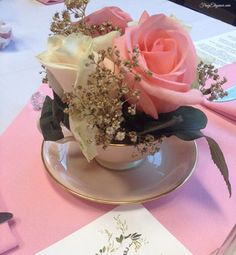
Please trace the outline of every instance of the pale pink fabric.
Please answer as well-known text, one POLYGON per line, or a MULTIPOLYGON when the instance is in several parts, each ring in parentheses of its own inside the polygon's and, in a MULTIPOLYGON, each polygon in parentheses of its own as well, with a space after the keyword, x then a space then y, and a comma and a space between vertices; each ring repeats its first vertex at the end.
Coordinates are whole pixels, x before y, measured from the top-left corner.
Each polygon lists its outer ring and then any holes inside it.
MULTIPOLYGON (((234 101, 227 102, 221 103, 216 103, 210 102, 207 100, 205 100, 203 104, 203 105, 216 112, 231 120, 236 121, 236 100, 234 101)), ((221 76, 225 76, 227 78, 227 82, 224 86, 224 88, 229 88, 232 86, 236 86, 236 77, 235 73, 236 69, 236 63, 234 63, 225 66, 219 69, 219 73, 221 76)))
MULTIPOLYGON (((20 238, 19 247, 6 255, 31 255, 70 234, 113 208, 113 206, 101 205, 79 199, 68 193, 58 186, 46 173, 41 158, 41 151, 42 137, 37 130, 36 123, 38 112, 33 111, 32 107, 27 105, 18 117, 0 138, 0 153, 1 157, 0 172, 0 187, 2 196, 19 220, 15 227, 17 233, 20 238)), ((162 198, 145 204, 154 216, 195 255, 206 255, 220 246, 235 223, 236 207, 236 195, 234 187, 236 187, 236 157, 232 156, 235 150, 235 142, 236 125, 211 112, 204 108, 209 120, 205 134, 215 137, 223 150, 228 164, 233 191, 232 199, 229 199, 227 190, 220 174, 212 162, 207 145, 203 139, 198 141, 199 159, 193 176, 178 190, 162 198)))
MULTIPOLYGON (((10 250, 18 245, 18 241, 16 237, 12 232, 12 230, 9 225, 8 222, 3 222, 5 223, 0 224, 0 254, 1 254, 9 250, 10 250)), ((2 205, 5 205, 0 193, 0 213, 6 211, 5 207, 2 205)), ((0 172, 0 177, 1 179, 2 170, 0 167, 1 171, 0 172)), ((1 182, 0 180, 0 191, 1 193, 1 182)), ((1 152, 0 154, 1 156, 1 152)))
POLYGON ((7 222, 5 223, 0 224, 0 254, 1 254, 9 250, 10 250, 18 245, 18 242, 16 238, 13 234, 7 222))
POLYGON ((139 66, 132 71, 142 77, 141 82, 135 82, 134 78, 126 76, 128 85, 132 88, 140 91, 140 100, 138 103, 138 108, 156 119, 159 113, 168 112, 177 109, 180 105, 194 104, 198 104, 202 102, 203 98, 201 94, 198 90, 191 90, 191 85, 195 77, 197 59, 195 49, 192 41, 186 30, 177 22, 163 14, 149 16, 147 12, 143 12, 138 25, 126 28, 124 35, 115 39, 114 44, 120 52, 121 58, 131 60, 133 55, 133 49, 137 47, 140 53, 139 60, 139 66), (144 71, 152 71, 152 76, 148 76, 144 71))
POLYGON ((53 4, 60 3, 64 2, 64 0, 36 0, 44 4, 48 5, 53 4))

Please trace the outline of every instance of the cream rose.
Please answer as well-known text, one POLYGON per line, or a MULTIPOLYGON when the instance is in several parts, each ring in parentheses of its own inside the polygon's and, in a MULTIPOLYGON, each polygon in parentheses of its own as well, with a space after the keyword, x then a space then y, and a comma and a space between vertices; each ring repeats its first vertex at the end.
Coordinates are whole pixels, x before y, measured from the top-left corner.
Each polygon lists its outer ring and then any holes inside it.
POLYGON ((80 85, 82 86, 86 86, 89 74, 90 74, 94 71, 93 66, 86 66, 86 64, 89 60, 88 57, 91 53, 95 53, 100 50, 105 49, 112 46, 112 42, 114 38, 118 37, 121 33, 114 31, 104 35, 94 38, 80 34, 72 34, 67 37, 60 35, 53 36, 49 38, 48 43, 48 50, 42 53, 38 56, 39 61, 45 66, 48 74, 49 84, 60 97, 64 92, 71 92, 74 86, 80 85))
MULTIPOLYGON (((92 53, 96 54, 97 51, 111 47, 114 38, 120 35, 116 30, 105 35, 94 38, 80 34, 72 34, 67 37, 61 35, 50 37, 48 43, 48 50, 39 55, 38 57, 41 63, 46 67, 50 85, 55 92, 60 96, 62 96, 64 92, 71 92, 73 88, 79 85, 86 88, 87 83, 89 76, 95 70, 93 65, 86 66, 86 64, 89 60, 88 56, 92 53)), ((96 129, 88 126, 88 120, 79 118, 77 115, 70 115, 69 119, 70 125, 70 129, 77 141, 79 142, 81 150, 88 161, 94 158, 97 154, 95 139, 96 129)))

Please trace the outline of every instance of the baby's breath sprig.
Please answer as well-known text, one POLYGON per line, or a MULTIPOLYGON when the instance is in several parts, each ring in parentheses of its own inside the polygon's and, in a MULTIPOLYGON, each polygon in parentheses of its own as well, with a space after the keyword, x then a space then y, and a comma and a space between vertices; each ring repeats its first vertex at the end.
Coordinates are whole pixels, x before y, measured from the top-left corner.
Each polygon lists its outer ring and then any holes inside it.
POLYGON ((48 77, 46 69, 44 65, 41 65, 41 66, 43 70, 39 72, 39 73, 43 75, 42 82, 43 83, 48 83, 48 77))
POLYGON ((131 117, 137 114, 137 104, 139 99, 140 91, 131 89, 125 82, 125 72, 130 72, 134 78, 134 82, 140 82, 136 80, 134 69, 139 66, 137 59, 138 59, 139 53, 135 48, 133 51, 133 55, 132 59, 128 61, 124 61, 121 59, 119 50, 115 47, 102 50, 95 54, 90 54, 87 66, 92 68, 95 70, 89 77, 87 84, 82 84, 74 88, 72 93, 65 94, 64 101, 69 106, 65 111, 71 115, 75 115, 80 119, 85 119, 89 125, 97 130, 95 138, 97 145, 101 145, 105 148, 112 143, 122 143, 135 145, 136 147, 135 153, 140 154, 146 153, 147 149, 153 155, 159 148, 159 142, 161 141, 162 137, 157 138, 149 134, 140 134, 126 126, 126 121, 127 116, 131 117), (104 65, 104 59, 113 57, 114 63, 114 68, 109 68, 104 65))
POLYGON ((81 17, 77 15, 81 14, 82 18, 84 16, 86 8, 89 2, 89 0, 65 0, 65 5, 69 11, 70 9, 70 11, 75 14, 75 18, 81 17))
MULTIPOLYGON (((124 70, 127 66, 125 62, 120 59, 119 51, 115 48, 107 48, 109 49, 99 51, 98 54, 91 54, 89 57, 89 62, 87 65, 96 70, 90 75, 86 86, 80 85, 73 89, 73 92, 65 95, 64 102, 68 104, 67 113, 76 115, 81 119, 86 119, 89 125, 96 128, 97 132, 96 139, 96 145, 102 145, 105 147, 112 143, 128 142, 132 144, 138 144, 141 140, 147 142, 146 137, 138 137, 138 134, 134 131, 130 130, 126 130, 124 123, 124 104, 132 98, 134 103, 129 105, 127 108, 127 114, 132 116, 136 114, 136 104, 139 98, 139 92, 129 88, 124 79, 124 70), (104 64, 104 59, 112 56, 110 55, 115 55, 115 65, 118 64, 113 69, 107 68, 104 64)), ((133 68, 137 66, 137 62, 133 60, 129 62, 129 70, 133 73, 133 68)))
POLYGON ((222 79, 218 73, 218 69, 215 68, 212 64, 208 64, 204 63, 201 61, 198 65, 197 69, 198 75, 199 90, 201 91, 203 95, 209 95, 208 101, 209 100, 211 101, 220 98, 222 98, 227 95, 227 92, 225 92, 222 86, 227 82, 227 80, 224 76, 222 79), (210 85, 208 87, 206 83, 210 80, 212 81, 210 85))
POLYGON ((139 50, 136 46, 135 48, 133 48, 132 52, 130 51, 127 52, 132 55, 131 60, 125 60, 123 61, 123 65, 127 68, 129 72, 131 72, 134 76, 136 82, 140 82, 141 80, 141 75, 133 71, 136 67, 137 67, 142 70, 143 74, 144 74, 148 77, 150 77, 154 74, 148 69, 145 69, 140 67, 139 64, 140 51, 139 50))
MULTIPOLYGON (((86 87, 81 86, 75 87, 72 93, 66 95, 64 101, 68 103, 68 107, 67 112, 70 114, 76 114, 82 119, 86 119, 91 126, 96 127, 97 133, 96 138, 96 142, 99 146, 101 144, 105 147, 110 143, 114 141, 122 142, 126 137, 126 132, 122 125, 124 120, 123 113, 123 105, 126 101, 125 97, 128 93, 130 97, 135 95, 132 90, 124 83, 124 76, 119 72, 115 72, 115 68, 112 70, 106 67, 102 61, 111 54, 112 50, 110 47, 107 51, 103 50, 99 51, 97 55, 91 54, 89 57, 90 61, 88 65, 95 68, 95 72, 90 75, 86 87)), ((132 112, 136 107, 132 106, 132 112)))
POLYGON ((67 36, 73 33, 77 33, 79 32, 92 37, 106 34, 112 31, 121 31, 119 27, 115 26, 110 22, 108 21, 98 25, 98 24, 91 25, 87 24, 86 19, 86 10, 89 0, 65 0, 65 10, 63 10, 61 14, 57 12, 53 17, 53 20, 51 26, 51 30, 54 35, 58 34, 67 36))
POLYGON ((163 137, 156 138, 152 135, 148 134, 144 136, 136 136, 138 140, 138 142, 134 143, 136 147, 136 151, 134 152, 134 156, 137 155, 146 155, 147 153, 151 155, 153 155, 160 149, 160 145, 163 139, 163 137))
POLYGON ((53 20, 51 26, 51 31, 55 34, 59 34, 67 36, 73 33, 82 32, 86 31, 86 25, 84 21, 84 20, 86 13, 86 9, 89 2, 89 0, 65 0, 65 5, 66 9, 61 12, 63 13, 59 14, 58 12, 53 16, 53 20))
POLYGON ((108 33, 113 31, 117 31, 121 32, 121 30, 118 26, 114 26, 111 22, 107 21, 101 24, 97 25, 86 25, 86 29, 85 34, 94 37, 92 36, 104 35, 108 33))

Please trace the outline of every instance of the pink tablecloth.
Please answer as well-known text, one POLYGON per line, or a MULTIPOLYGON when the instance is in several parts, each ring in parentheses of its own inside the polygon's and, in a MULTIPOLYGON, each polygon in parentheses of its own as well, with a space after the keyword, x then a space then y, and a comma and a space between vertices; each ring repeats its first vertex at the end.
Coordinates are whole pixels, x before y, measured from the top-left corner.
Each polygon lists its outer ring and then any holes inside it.
MULTIPOLYGON (((41 148, 42 138, 36 127, 36 121, 38 113, 33 111, 31 106, 27 105, 21 113, 3 135, 0 139, 0 155, 1 159, 0 170, 0 189, 8 210, 15 214, 15 223, 12 229, 19 238, 20 242, 19 247, 7 253, 17 255, 31 255, 80 228, 104 213, 113 208, 112 206, 100 205, 77 198, 63 190, 54 183, 46 173, 41 158, 41 148)), ((195 255, 207 255, 221 244, 229 231, 236 222, 236 196, 235 192, 236 180, 236 159, 235 155, 236 147, 236 127, 234 123, 224 119, 212 112, 206 111, 209 118, 209 124, 204 133, 216 138, 224 152, 230 171, 230 177, 233 188, 233 194, 230 200, 224 182, 210 158, 208 147, 204 140, 198 140, 199 160, 195 173, 185 185, 176 191, 158 200, 144 204, 163 225, 172 233, 195 255)))

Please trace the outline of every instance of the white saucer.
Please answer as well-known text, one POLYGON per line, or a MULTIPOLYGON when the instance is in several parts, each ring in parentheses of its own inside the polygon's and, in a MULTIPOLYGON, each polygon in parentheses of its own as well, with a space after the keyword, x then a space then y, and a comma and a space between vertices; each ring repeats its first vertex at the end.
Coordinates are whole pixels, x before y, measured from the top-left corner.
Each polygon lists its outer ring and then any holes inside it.
POLYGON ((183 184, 192 174, 196 164, 197 156, 197 149, 195 141, 186 142, 174 137, 166 139, 162 143, 160 151, 153 156, 149 156, 142 164, 135 168, 122 171, 109 170, 101 166, 94 160, 88 163, 82 154, 76 142, 69 142, 65 144, 61 144, 54 142, 44 142, 42 146, 42 157, 47 171, 52 178, 65 189, 77 196, 97 202, 110 204, 140 203, 155 199, 172 191, 183 184))

